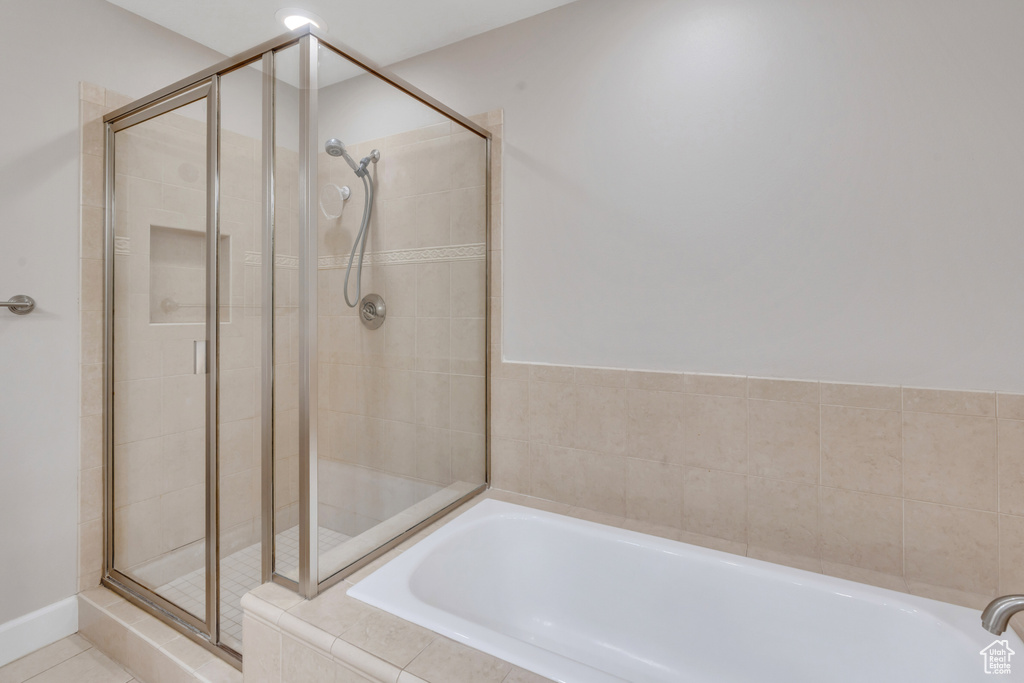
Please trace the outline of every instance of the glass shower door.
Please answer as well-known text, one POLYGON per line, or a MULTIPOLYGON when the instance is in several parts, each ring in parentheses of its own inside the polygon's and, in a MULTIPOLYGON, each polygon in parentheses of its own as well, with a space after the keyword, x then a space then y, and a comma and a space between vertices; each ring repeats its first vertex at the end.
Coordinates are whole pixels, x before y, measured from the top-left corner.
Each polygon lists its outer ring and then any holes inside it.
MULTIPOLYGON (((110 284, 112 296, 108 379, 112 388, 109 431, 111 449, 112 527, 108 541, 108 564, 114 577, 215 639, 216 608, 211 609, 210 522, 209 512, 215 500, 208 485, 210 472, 216 472, 216 421, 216 353, 217 325, 211 323, 211 311, 216 311, 217 292, 209 292, 208 283, 229 266, 227 237, 213 243, 208 188, 209 114, 213 85, 208 84, 113 125, 111 173, 114 228, 110 284)), ((216 280, 224 288, 230 279, 222 276, 216 280)))

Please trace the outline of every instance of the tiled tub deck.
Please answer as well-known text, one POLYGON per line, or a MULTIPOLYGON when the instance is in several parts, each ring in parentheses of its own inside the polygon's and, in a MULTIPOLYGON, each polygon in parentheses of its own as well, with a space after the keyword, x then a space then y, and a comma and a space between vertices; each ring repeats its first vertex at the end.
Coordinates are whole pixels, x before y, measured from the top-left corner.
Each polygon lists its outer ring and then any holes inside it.
MULTIPOLYGON (((243 598, 245 641, 245 683, 281 683, 293 681, 352 683, 536 683, 548 680, 489 655, 463 645, 348 596, 346 591, 378 568, 424 538, 473 505, 488 497, 653 534, 732 553, 745 554, 745 546, 710 537, 642 523, 532 497, 492 490, 443 518, 356 574, 309 602, 273 583, 262 586, 243 598)), ((883 587, 908 592, 906 585, 887 580, 883 587)))

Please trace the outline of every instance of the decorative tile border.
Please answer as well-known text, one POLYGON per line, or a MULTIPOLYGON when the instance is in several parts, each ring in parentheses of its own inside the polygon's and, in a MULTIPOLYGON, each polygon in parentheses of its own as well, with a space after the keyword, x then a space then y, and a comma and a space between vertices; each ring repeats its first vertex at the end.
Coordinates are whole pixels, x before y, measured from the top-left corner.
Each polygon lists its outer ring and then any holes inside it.
MULTIPOLYGON (((371 252, 365 254, 364 265, 399 265, 403 264, 482 260, 486 259, 486 245, 481 243, 445 247, 371 252)), ((350 257, 346 255, 326 255, 318 258, 318 270, 346 268, 350 257)), ((295 256, 277 254, 274 259, 277 267, 294 269, 298 268, 299 258, 295 256)), ((244 254, 244 266, 260 266, 263 262, 262 252, 249 251, 244 254)), ((120 253, 127 253, 127 245, 125 251, 120 253)))
MULTIPOLYGON (((297 269, 299 261, 298 256, 278 255, 275 256, 275 266, 288 269, 297 269)), ((262 252, 247 251, 244 255, 244 266, 260 266, 263 262, 262 252)))
MULTIPOLYGON (((418 249, 366 252, 364 265, 396 265, 403 264, 479 260, 483 260, 486 256, 486 244, 480 243, 442 247, 434 247, 418 249)), ((343 268, 348 266, 349 255, 325 255, 318 259, 318 268, 323 269, 343 268)))

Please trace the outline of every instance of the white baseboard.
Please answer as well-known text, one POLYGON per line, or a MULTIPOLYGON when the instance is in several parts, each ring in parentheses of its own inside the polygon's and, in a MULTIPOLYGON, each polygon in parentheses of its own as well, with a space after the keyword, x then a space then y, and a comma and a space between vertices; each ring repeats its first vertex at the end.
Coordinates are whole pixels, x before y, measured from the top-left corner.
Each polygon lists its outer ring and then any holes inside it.
POLYGON ((78 632, 78 596, 72 596, 0 625, 0 667, 72 634, 78 632))

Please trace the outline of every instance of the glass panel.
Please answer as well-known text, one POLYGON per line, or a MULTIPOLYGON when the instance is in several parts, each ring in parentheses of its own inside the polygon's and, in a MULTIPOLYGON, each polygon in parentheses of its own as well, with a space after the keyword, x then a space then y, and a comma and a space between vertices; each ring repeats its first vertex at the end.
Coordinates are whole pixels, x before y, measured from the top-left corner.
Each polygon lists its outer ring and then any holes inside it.
POLYGON ((318 183, 319 187, 319 460, 320 576, 322 580, 479 487, 484 482, 485 260, 486 140, 357 67, 326 47, 320 50, 318 183), (368 294, 383 299, 387 316, 377 328, 362 321, 368 294))
POLYGON ((299 294, 298 285, 299 171, 298 160, 299 102, 298 77, 298 45, 276 52, 275 108, 276 128, 274 171, 275 179, 274 358, 274 485, 275 533, 275 572, 298 581, 298 409, 299 405, 298 366, 299 355, 298 314, 299 294))
POLYGON ((221 131, 220 203, 222 241, 232 245, 229 256, 222 252, 221 281, 219 453, 220 567, 220 642, 241 653, 242 644, 241 596, 262 584, 261 547, 261 462, 262 264, 262 67, 260 63, 224 75, 220 82, 221 131))
MULTIPOLYGON (((114 338, 113 476, 114 480, 114 567, 200 619, 205 621, 205 526, 206 504, 205 472, 206 378, 204 367, 196 367, 197 354, 205 362, 206 322, 206 99, 117 132, 115 143, 115 175, 114 338)), ((230 253, 229 238, 224 238, 223 250, 230 253)))

